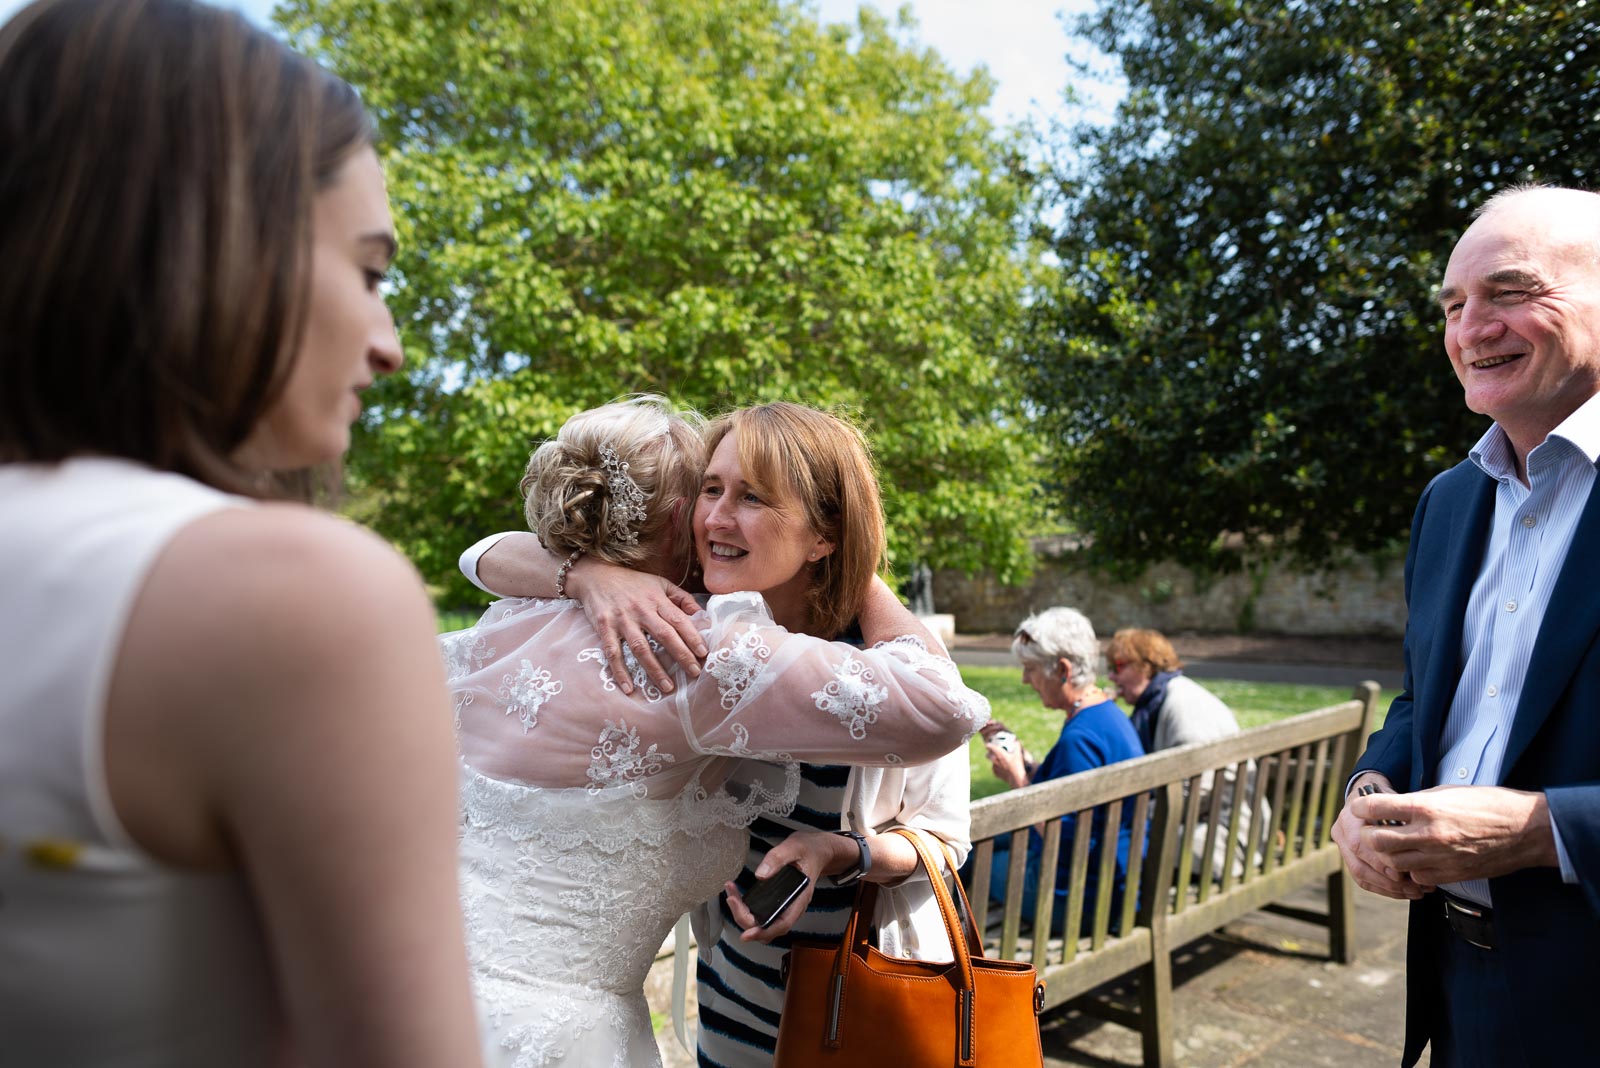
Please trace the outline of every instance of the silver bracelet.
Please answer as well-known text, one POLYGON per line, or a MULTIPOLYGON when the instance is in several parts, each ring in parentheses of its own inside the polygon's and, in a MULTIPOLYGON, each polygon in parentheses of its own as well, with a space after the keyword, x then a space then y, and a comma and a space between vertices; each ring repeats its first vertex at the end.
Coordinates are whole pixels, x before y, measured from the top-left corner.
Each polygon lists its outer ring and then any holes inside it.
POLYGON ((585 550, 582 547, 574 550, 558 568, 555 579, 555 596, 559 599, 567 598, 566 587, 566 581, 570 570, 585 550))

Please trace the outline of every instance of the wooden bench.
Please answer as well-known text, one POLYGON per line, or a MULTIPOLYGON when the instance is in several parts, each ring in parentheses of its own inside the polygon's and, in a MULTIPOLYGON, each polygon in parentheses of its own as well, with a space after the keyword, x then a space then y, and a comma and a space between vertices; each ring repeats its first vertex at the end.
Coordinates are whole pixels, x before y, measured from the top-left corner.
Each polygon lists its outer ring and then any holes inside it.
POLYGON ((1329 834, 1342 802, 1342 788, 1374 724, 1379 687, 1370 682, 1359 685, 1352 700, 1207 743, 1185 746, 977 801, 972 806, 973 863, 968 887, 979 930, 990 932, 988 952, 999 957, 1030 961, 1046 984, 1045 1006, 1058 1005, 1121 975, 1138 973, 1139 1011, 1097 1011, 1142 1033, 1145 1065, 1174 1065, 1171 954, 1181 946, 1320 877, 1327 880, 1329 912, 1326 917, 1300 910, 1279 910, 1328 925, 1332 959, 1349 964, 1355 954, 1353 887, 1329 834), (1064 931, 1087 931, 1082 938, 1024 938, 1025 920, 1035 932, 1046 930, 1053 906, 1063 815, 1078 813, 1080 833, 1072 843, 1064 931), (1089 862, 1088 823, 1095 810, 1104 810, 1109 845, 1097 859, 1099 892, 1089 924, 1083 924, 1084 890, 1089 862), (1034 916, 1022 916, 1023 878, 1029 827, 1046 822, 1034 916), (989 905, 990 868, 997 838, 1010 837, 1008 895, 995 917, 989 905), (1127 803, 1133 805, 1133 838, 1125 889, 1115 890, 1115 831, 1127 803), (1204 820, 1202 858, 1210 858, 1221 834, 1228 859, 1197 872, 1191 840, 1204 820), (1198 812, 1206 773, 1215 773, 1207 813, 1198 812), (1232 793, 1231 818, 1219 827, 1224 790, 1232 793), (1147 833, 1146 849, 1138 850, 1141 832, 1147 833), (1246 807, 1251 825, 1240 827, 1246 807))

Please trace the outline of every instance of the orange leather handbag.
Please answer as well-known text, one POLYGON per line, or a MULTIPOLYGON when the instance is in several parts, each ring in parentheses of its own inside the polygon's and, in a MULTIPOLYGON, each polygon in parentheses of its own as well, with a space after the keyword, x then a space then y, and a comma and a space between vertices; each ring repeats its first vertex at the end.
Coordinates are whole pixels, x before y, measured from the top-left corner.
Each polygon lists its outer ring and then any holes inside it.
POLYGON ((1043 1068, 1038 1020, 1044 992, 1033 967, 1027 963, 985 958, 959 876, 953 880, 965 914, 960 918, 934 858, 917 833, 896 829, 913 844, 932 885, 955 958, 949 963, 890 957, 871 944, 877 886, 861 882, 852 913, 839 946, 796 943, 784 959, 785 993, 774 1068, 809 1068, 813 1065, 912 1068, 962 1066, 969 1068, 1043 1068))

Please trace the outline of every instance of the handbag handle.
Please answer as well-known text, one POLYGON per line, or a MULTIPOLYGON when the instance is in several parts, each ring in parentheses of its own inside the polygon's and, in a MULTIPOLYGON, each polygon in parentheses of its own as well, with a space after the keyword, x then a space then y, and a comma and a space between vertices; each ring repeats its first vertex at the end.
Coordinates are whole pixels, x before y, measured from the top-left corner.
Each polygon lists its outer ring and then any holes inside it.
MULTIPOLYGON (((937 863, 917 833, 905 828, 895 828, 892 832, 906 838, 916 851, 921 866, 927 871, 946 931, 959 977, 957 996, 959 1038, 956 1064, 963 1066, 974 1065, 972 1029, 974 978, 970 949, 950 894, 939 874, 937 863)), ((829 989, 830 1000, 824 1042, 830 1049, 841 1046, 841 1010, 843 1005, 848 962, 858 940, 858 931, 865 934, 861 919, 866 907, 875 906, 877 886, 865 883, 857 892, 856 901, 834 959, 829 989)), ((965 904, 965 895, 957 875, 956 884, 965 904)))
MULTIPOLYGON (((951 875, 955 888, 953 901, 960 923, 967 936, 969 953, 975 958, 985 958, 984 941, 976 926, 975 917, 960 877, 959 869, 948 843, 939 840, 940 849, 951 875)), ((878 885, 870 882, 863 882, 858 889, 861 912, 870 917, 875 917, 878 885)), ((877 946, 877 928, 875 922, 870 922, 862 936, 871 945, 877 946)), ((943 882, 936 873, 930 871, 930 880, 943 882)))
POLYGON ((948 844, 941 840, 940 845, 950 871, 955 890, 954 901, 963 923, 963 928, 969 936, 968 946, 971 956, 979 958, 985 957, 982 936, 976 926, 975 916, 972 910, 957 866, 948 844))

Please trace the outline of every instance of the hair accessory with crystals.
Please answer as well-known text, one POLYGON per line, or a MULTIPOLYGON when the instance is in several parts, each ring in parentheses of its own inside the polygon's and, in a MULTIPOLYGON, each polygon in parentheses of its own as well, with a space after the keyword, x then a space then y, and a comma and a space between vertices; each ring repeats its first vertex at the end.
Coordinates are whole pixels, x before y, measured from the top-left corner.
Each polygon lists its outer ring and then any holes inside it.
POLYGON ((629 463, 620 459, 616 451, 608 445, 601 445, 599 451, 613 506, 608 515, 608 525, 614 538, 624 544, 637 544, 639 534, 633 527, 647 518, 645 494, 629 473, 629 463))

